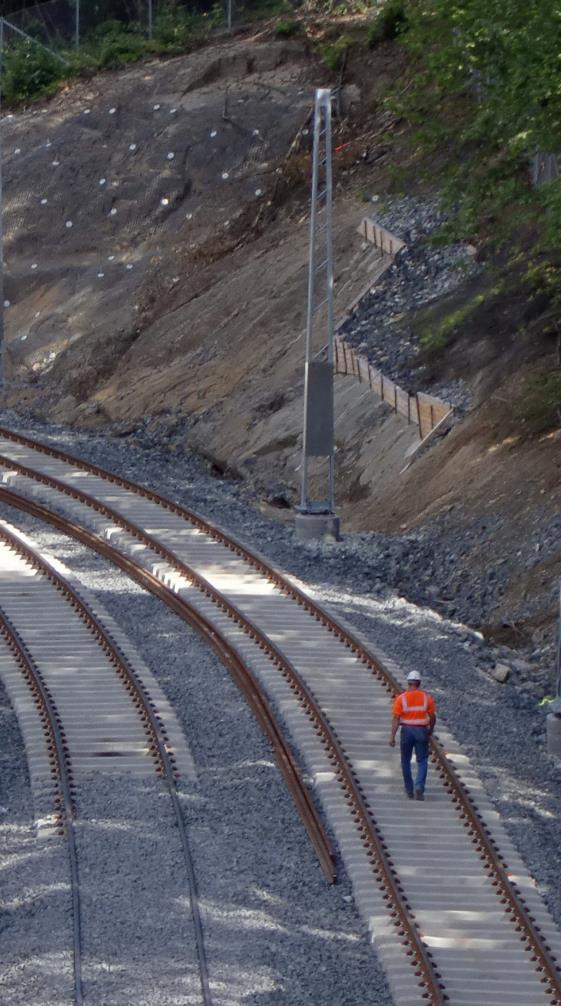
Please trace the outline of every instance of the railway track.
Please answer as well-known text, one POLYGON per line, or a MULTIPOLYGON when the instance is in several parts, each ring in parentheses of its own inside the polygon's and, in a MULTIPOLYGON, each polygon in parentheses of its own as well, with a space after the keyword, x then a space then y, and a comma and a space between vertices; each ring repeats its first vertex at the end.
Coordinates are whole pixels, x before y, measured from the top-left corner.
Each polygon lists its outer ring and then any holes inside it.
MULTIPOLYGON (((259 556, 199 516, 121 478, 6 430, 0 430, 0 469, 4 486, 0 499, 59 526, 119 564, 207 635, 232 669, 236 659, 250 669, 263 700, 279 709, 314 781, 314 790, 337 837, 359 909, 369 925, 398 1006, 426 1003, 471 1006, 478 1000, 489 1006, 561 1005, 561 937, 459 745, 443 727, 433 741, 430 801, 405 807, 396 756, 387 746, 390 697, 398 690, 400 669, 379 657, 259 556)), ((302 794, 302 810, 325 872, 330 875, 330 851, 313 825, 314 814, 302 794)))
POLYGON ((5 645, 0 652, 0 671, 19 717, 26 748, 36 813, 46 836, 54 832, 67 838, 72 909, 72 946, 75 1006, 83 1006, 84 997, 80 863, 76 833, 82 779, 89 773, 106 773, 112 780, 119 772, 142 779, 158 774, 169 794, 187 876, 189 899, 200 980, 201 1003, 210 1006, 212 1002, 195 872, 186 827, 176 785, 180 773, 193 777, 194 766, 171 708, 146 666, 132 663, 115 624, 108 630, 106 620, 67 580, 52 562, 40 555, 22 534, 0 520, 0 633, 5 645), (39 716, 30 715, 29 695, 39 716))
POLYGON ((73 778, 63 730, 60 726, 59 715, 54 701, 39 669, 31 657, 21 637, 6 616, 0 612, 0 632, 5 648, 1 658, 6 678, 21 678, 31 694, 43 727, 45 747, 45 753, 50 763, 53 782, 51 794, 53 817, 61 832, 67 836, 72 912, 72 956, 75 1006, 82 1006, 83 1000, 81 942, 81 906, 78 861, 74 823, 74 801, 73 778), (12 665, 9 671, 5 668, 7 663, 12 665))

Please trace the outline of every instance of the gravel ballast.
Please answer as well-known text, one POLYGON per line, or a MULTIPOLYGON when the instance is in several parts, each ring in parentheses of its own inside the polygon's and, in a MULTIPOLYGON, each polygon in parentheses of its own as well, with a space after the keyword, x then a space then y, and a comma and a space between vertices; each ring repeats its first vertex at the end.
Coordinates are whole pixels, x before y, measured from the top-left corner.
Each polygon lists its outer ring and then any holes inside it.
MULTIPOLYGON (((42 546, 55 553, 97 597, 139 649, 175 708, 191 747, 197 771, 197 785, 181 782, 181 798, 195 862, 214 1003, 218 1006, 268 1006, 273 1004, 353 1006, 358 1000, 388 1006, 392 1002, 343 874, 337 887, 328 887, 268 746, 242 698, 225 669, 183 622, 98 557, 20 514, 16 521, 42 546)), ((85 990, 104 1006, 175 1002, 193 993, 192 943, 185 872, 169 822, 168 797, 160 787, 103 777, 87 779, 79 791, 79 853, 85 878, 84 913, 85 990), (158 998, 149 998, 152 989, 159 989, 158 998)))
POLYGON ((32 1003, 38 1006, 70 1006, 73 1002, 73 960, 71 951, 72 925, 67 847, 64 838, 37 837, 34 825, 34 811, 22 737, 15 714, 0 679, 0 941, 1 945, 0 1000, 4 1006, 28 1006, 32 1003))
POLYGON ((368 212, 380 225, 405 242, 405 247, 376 284, 360 301, 341 328, 343 337, 385 375, 409 391, 426 390, 448 402, 460 413, 471 405, 471 393, 463 381, 450 381, 425 388, 423 384, 424 371, 416 358, 420 346, 411 329, 408 314, 452 292, 481 268, 475 261, 472 248, 461 242, 436 244, 433 239, 447 219, 437 201, 408 197, 386 197, 380 203, 377 198, 368 212))
POLYGON ((85 1001, 107 1004, 133 1003, 137 1006, 170 1006, 183 1001, 197 1002, 200 989, 193 925, 190 910, 185 867, 170 799, 160 780, 141 778, 132 774, 81 773, 77 781, 77 838, 82 906, 83 985, 85 1001))
MULTIPOLYGON (((545 754, 545 715, 538 705, 540 685, 530 664, 505 649, 492 648, 460 622, 452 621, 403 599, 383 582, 368 536, 350 536, 337 546, 305 545, 294 540, 292 527, 273 523, 247 504, 240 484, 211 478, 199 460, 179 450, 171 452, 156 447, 142 430, 127 440, 39 427, 30 422, 29 430, 78 455, 146 484, 225 526, 307 585, 319 600, 326 602, 401 665, 404 673, 414 667, 423 671, 425 685, 435 694, 441 713, 470 756, 557 921, 561 926, 561 896, 558 883, 560 860, 557 823, 561 814, 558 764, 545 754), (513 671, 509 682, 501 686, 489 674, 498 658, 508 661, 513 671)), ((218 698, 212 703, 217 729, 196 740, 194 708, 203 718, 210 710, 199 710, 195 693, 175 693, 180 679, 172 670, 175 659, 166 660, 162 639, 150 633, 143 643, 143 655, 160 665, 160 680, 186 725, 189 741, 201 766, 213 757, 218 736, 229 738, 245 708, 237 696, 237 713, 219 726, 224 710, 218 698)), ((130 605, 135 588, 108 590, 105 574, 96 586, 114 616, 140 646, 138 633, 146 631, 147 611, 130 605), (110 605, 105 593, 114 593, 110 605)), ((197 656, 210 695, 217 696, 215 679, 207 672, 214 660, 202 649, 193 651, 197 656)), ((270 853, 272 876, 278 868, 278 852, 270 853)), ((270 999, 256 997, 258 1004, 275 1002, 276 991, 269 991, 270 999)), ((301 991, 293 1002, 322 1002, 321 998, 303 998, 301 991)), ((355 983, 349 1003, 361 999, 355 983)), ((221 761, 214 763, 214 774, 222 775, 221 761)), ((16 426, 16 417, 4 417, 5 424, 16 426)), ((277 1001, 289 1002, 287 987, 277 1001)), ((290 972, 299 973, 289 953, 290 972)), ((356 956, 351 970, 355 976, 359 970, 356 956)), ((263 759, 270 764, 270 754, 263 748, 263 759)), ((86 559, 85 566, 94 569, 94 560, 86 559)), ((163 625, 172 616, 162 613, 163 625)), ((340 1002, 330 994, 327 1002, 340 1002)), ((62 560, 71 565, 67 553, 62 560)), ((399 562, 394 575, 399 578, 399 562)))

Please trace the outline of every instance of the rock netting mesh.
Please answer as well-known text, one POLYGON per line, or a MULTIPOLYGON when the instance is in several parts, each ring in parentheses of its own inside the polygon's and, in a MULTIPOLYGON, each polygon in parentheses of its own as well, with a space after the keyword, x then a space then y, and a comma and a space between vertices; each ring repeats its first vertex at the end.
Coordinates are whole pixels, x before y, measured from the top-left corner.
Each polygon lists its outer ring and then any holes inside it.
POLYGON ((39 108, 7 116, 4 121, 5 308, 7 333, 13 364, 43 371, 69 344, 103 328, 104 334, 131 330, 151 266, 169 260, 170 278, 176 270, 173 258, 222 232, 247 205, 267 197, 280 158, 285 154, 309 108, 311 90, 302 86, 305 65, 283 67, 286 56, 281 45, 252 46, 250 61, 245 42, 235 42, 163 63, 155 60, 75 86, 39 108))

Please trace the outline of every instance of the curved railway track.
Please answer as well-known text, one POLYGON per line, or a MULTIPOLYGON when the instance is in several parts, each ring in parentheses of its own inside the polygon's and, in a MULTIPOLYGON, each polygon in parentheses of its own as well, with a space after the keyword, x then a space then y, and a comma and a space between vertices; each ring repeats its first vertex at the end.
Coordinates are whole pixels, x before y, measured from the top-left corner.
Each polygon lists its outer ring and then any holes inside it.
MULTIPOLYGON (((4 473, 1 500, 51 522, 112 559, 208 635, 232 668, 236 658, 251 669, 259 691, 281 710, 309 768, 327 816, 337 836, 360 909, 371 928, 397 1004, 440 1003, 468 1006, 479 1000, 493 1006, 561 1005, 560 937, 466 759, 452 737, 442 728, 432 742, 433 773, 430 803, 403 807, 395 759, 386 746, 390 699, 400 688, 389 662, 382 662, 352 633, 255 553, 204 519, 142 487, 10 431, 0 429, 0 468, 4 473)), ((314 842, 324 869, 329 874, 330 852, 315 834, 314 842)), ((309 800, 304 796, 306 824, 314 837, 309 800)))
POLYGON ((0 612, 0 633, 17 667, 30 691, 42 723, 53 779, 55 820, 60 829, 67 836, 72 910, 72 947, 75 1006, 82 1006, 83 1000, 81 947, 81 904, 74 817, 73 777, 66 743, 57 708, 40 671, 15 628, 4 614, 0 612))
MULTIPOLYGON (((22 570, 0 578, 0 633, 35 702, 43 731, 51 780, 54 824, 59 834, 65 834, 68 842, 72 912, 75 1006, 84 1003, 82 972, 82 929, 79 863, 75 831, 77 790, 81 770, 88 769, 96 757, 131 772, 147 773, 147 759, 166 785, 184 860, 200 980, 201 1003, 212 1006, 212 1001, 196 877, 186 825, 177 790, 178 768, 167 725, 154 701, 154 682, 151 694, 126 655, 87 602, 56 569, 19 535, 0 521, 0 564, 4 573, 8 564, 3 549, 21 560, 22 570), (38 598, 37 591, 13 589, 23 573, 37 573, 40 587, 48 586, 38 598), (56 621, 60 610, 55 593, 61 596, 74 619, 56 621), (77 652, 80 660, 79 674, 75 674, 77 652), (92 687, 96 694, 93 703, 90 697, 92 687)), ((27 738, 41 782, 44 778, 40 750, 28 729, 27 738)), ((158 695, 160 709, 166 702, 158 695)), ((15 693, 13 678, 10 690, 15 693)))

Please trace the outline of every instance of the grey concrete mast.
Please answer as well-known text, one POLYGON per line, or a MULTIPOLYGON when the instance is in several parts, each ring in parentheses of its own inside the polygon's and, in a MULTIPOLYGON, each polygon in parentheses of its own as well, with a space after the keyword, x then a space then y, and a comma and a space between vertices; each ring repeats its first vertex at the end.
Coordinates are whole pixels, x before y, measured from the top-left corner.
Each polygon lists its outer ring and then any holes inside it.
POLYGON ((338 539, 339 520, 335 513, 334 406, 334 320, 332 226, 331 89, 317 89, 315 95, 308 285, 308 297, 305 348, 304 412, 301 476, 301 500, 296 515, 296 531, 301 538, 325 537, 338 539), (311 459, 317 459, 314 484, 325 484, 325 495, 319 499, 312 499, 311 474, 311 459))

